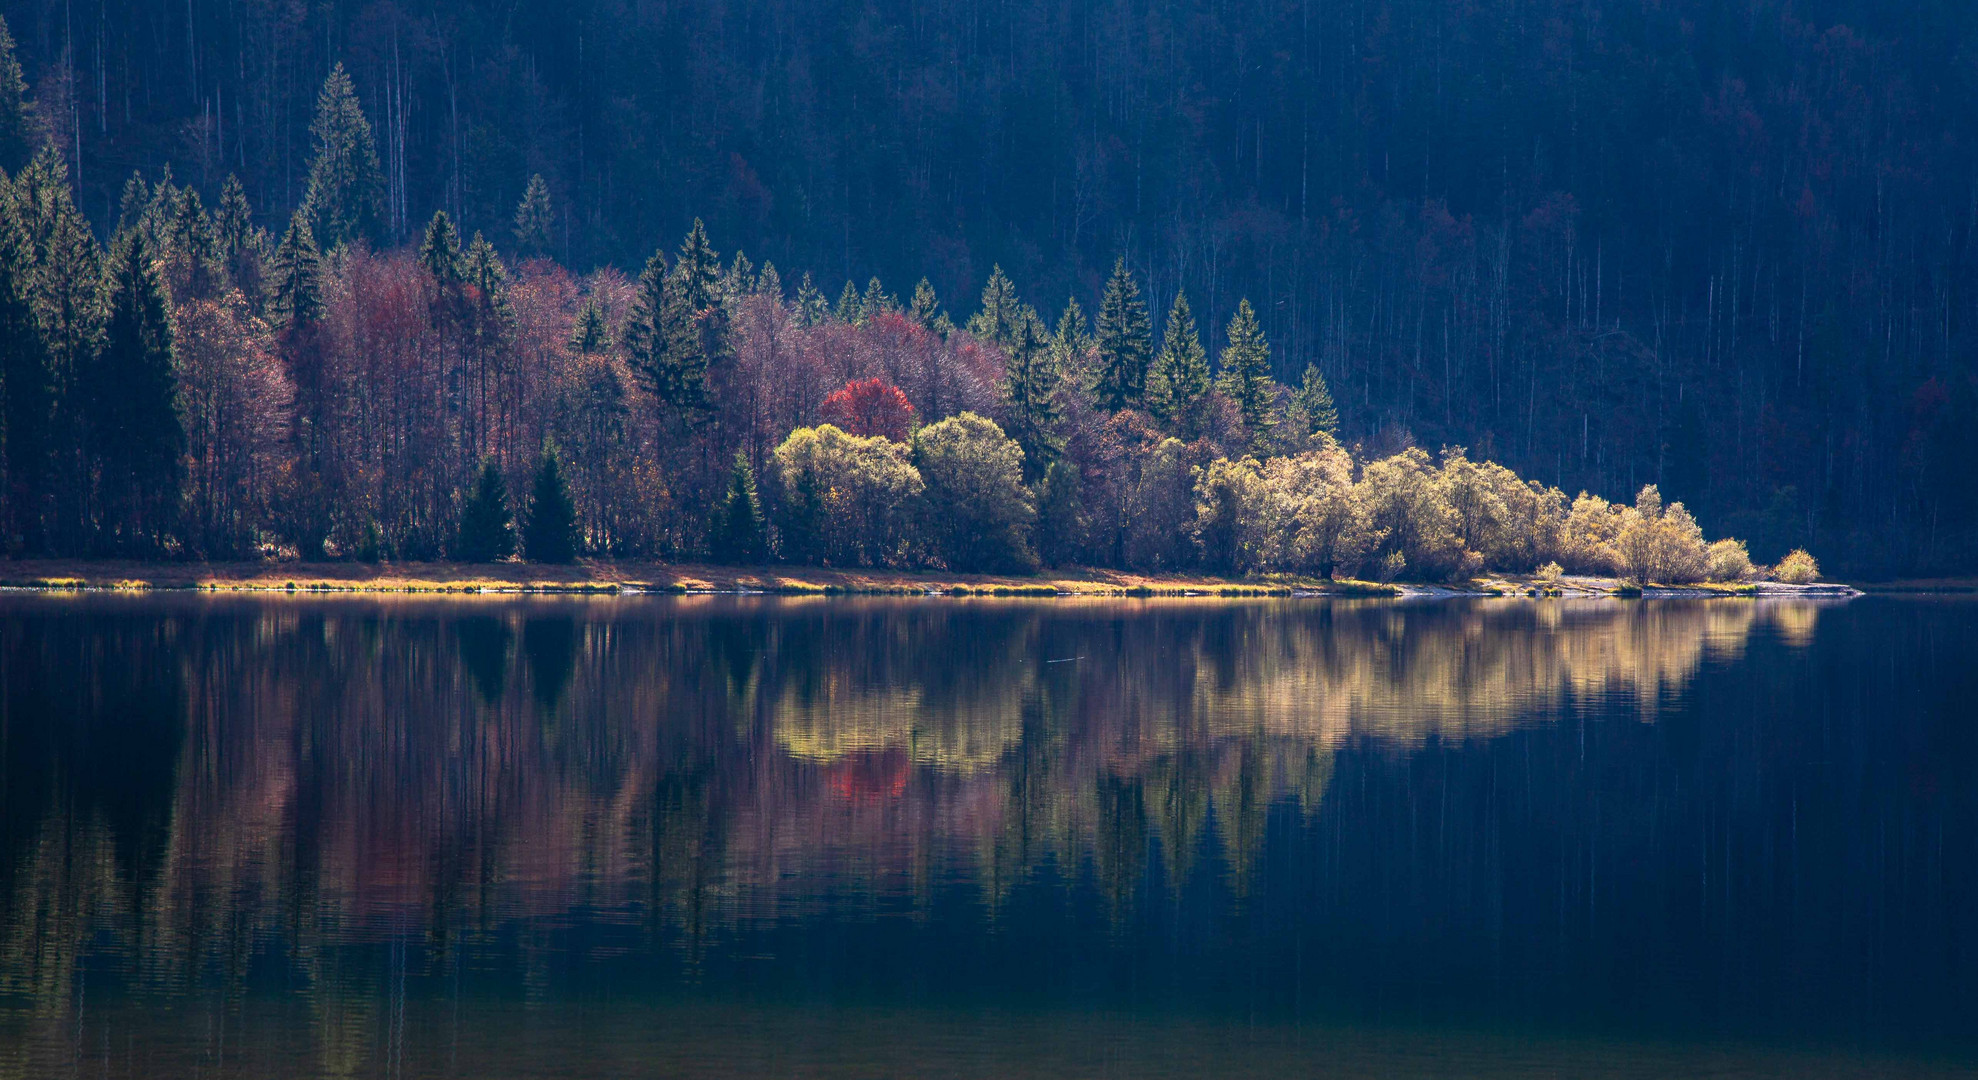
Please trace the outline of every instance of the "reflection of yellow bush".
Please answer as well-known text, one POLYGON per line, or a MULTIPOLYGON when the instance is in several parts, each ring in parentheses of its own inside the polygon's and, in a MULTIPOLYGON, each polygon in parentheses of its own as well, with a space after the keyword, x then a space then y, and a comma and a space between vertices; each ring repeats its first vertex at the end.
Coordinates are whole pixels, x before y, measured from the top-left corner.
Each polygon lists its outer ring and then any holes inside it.
POLYGON ((1020 740, 1022 724, 1018 700, 956 701, 930 706, 920 688, 891 686, 866 689, 850 685, 841 677, 833 677, 821 688, 787 689, 774 710, 774 734, 779 747, 796 759, 826 763, 851 755, 893 749, 905 750, 914 763, 969 774, 994 765, 1020 740))

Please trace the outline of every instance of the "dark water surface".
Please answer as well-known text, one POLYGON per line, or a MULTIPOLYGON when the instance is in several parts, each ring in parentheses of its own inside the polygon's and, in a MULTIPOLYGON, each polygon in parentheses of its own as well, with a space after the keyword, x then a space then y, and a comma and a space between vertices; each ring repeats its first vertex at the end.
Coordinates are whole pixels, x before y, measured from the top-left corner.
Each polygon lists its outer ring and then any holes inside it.
POLYGON ((1006 1076, 1959 1075, 1978 1056, 1978 601, 1341 601, 250 598, 0 595, 0 1077, 1006 1076))

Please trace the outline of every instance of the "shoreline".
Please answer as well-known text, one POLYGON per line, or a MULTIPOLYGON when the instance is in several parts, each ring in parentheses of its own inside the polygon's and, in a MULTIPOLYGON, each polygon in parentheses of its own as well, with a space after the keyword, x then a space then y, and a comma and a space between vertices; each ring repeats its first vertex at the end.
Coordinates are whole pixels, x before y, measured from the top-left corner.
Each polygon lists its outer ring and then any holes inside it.
MULTIPOLYGON (((1149 574, 1073 567, 1027 576, 770 566, 740 567, 598 560, 559 565, 512 562, 485 564, 423 563, 142 562, 107 560, 23 560, 0 563, 0 589, 44 591, 174 591, 335 594, 702 595, 709 594, 1096 597, 1144 597, 1148 596, 1430 598, 1443 597, 1766 597, 1844 598, 1864 595, 1863 590, 1834 582, 1797 587, 1772 582, 1633 587, 1613 578, 1574 576, 1543 584, 1519 575, 1491 575, 1463 583, 1385 583, 1288 575, 1236 579, 1187 574, 1149 574)), ((1978 591, 1978 583, 1959 582, 1964 588, 1889 587, 1889 592, 1978 591)))

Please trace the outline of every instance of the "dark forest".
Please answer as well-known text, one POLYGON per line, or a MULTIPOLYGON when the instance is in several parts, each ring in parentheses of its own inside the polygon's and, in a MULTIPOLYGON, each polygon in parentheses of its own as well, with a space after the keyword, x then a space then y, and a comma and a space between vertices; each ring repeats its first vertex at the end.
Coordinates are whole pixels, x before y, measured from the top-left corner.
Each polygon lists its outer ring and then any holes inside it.
POLYGON ((9 176, 0 286, 8 551, 213 557, 473 558, 538 553, 996 567, 1073 563, 1452 576, 1481 564, 1708 577, 1694 520, 1744 538, 1759 561, 1811 547, 1832 570, 1868 577, 1969 572, 1978 560, 1976 7, 1946 0, 1509 0, 1068 0, 279 3, 6 0, 15 61, 0 71, 0 165, 9 176))

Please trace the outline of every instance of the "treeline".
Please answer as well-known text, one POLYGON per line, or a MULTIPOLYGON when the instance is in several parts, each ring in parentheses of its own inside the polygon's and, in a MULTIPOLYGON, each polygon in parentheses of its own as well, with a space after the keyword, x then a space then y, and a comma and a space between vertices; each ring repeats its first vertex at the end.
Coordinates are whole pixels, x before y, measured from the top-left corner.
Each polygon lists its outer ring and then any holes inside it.
POLYGON ((1123 253, 1157 318, 1185 291, 1207 336, 1248 296, 1272 345, 1272 377, 1293 385, 1315 363, 1346 410, 1341 435, 1374 448, 1461 445, 1567 491, 1631 492, 1654 482, 1771 557, 1807 544, 1855 574, 1968 571, 1978 560, 1977 231, 1971 181, 1978 172, 1978 5, 1871 0, 1536 0, 1482 5, 1429 0, 754 0, 746 4, 606 0, 192 1, 2 0, 40 106, 35 125, 66 157, 79 202, 106 233, 133 167, 155 179, 168 163, 213 206, 231 171, 278 240, 309 187, 316 89, 343 62, 376 124, 380 182, 365 231, 375 251, 415 245, 435 208, 508 251, 509 218, 533 175, 553 198, 542 247, 572 269, 638 265, 701 216, 725 247, 837 281, 930 281, 944 298, 972 297, 998 263, 1038 302, 1095 297, 1123 253))
MULTIPOLYGON (((1139 280, 1122 258, 1089 317, 1074 297, 1049 324, 998 267, 960 323, 924 278, 901 300, 876 279, 828 297, 806 273, 790 288, 773 266, 720 255, 698 221, 673 253, 655 252, 635 280, 608 269, 577 277, 546 256, 557 207, 541 179, 529 184, 498 247, 481 231, 464 238, 444 210, 432 215, 418 244, 380 252, 370 245, 385 188, 374 135, 348 77, 336 68, 319 94, 306 192, 279 237, 260 230, 241 184, 228 178, 210 212, 195 187, 133 175, 104 249, 73 200, 60 149, 16 147, 0 202, 0 282, 6 547, 17 554, 490 560, 512 555, 563 562, 579 554, 1023 572, 1044 564, 1453 578, 1484 570, 1624 572, 1642 581, 1734 580, 1753 573, 1742 543, 1707 545, 1690 513, 1646 486, 1631 507, 1565 494, 1455 449, 1355 455, 1339 443, 1340 412, 1316 364, 1289 387, 1273 378, 1272 343, 1247 300, 1218 329, 1213 363, 1184 291, 1174 295, 1158 334, 1139 280)), ((17 69, 0 65, 19 119, 27 110, 17 69)))

